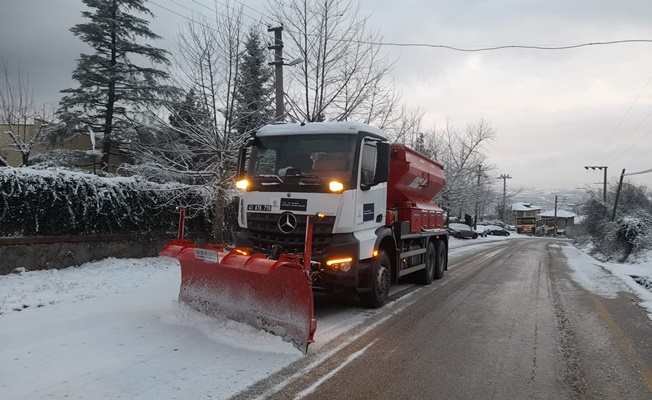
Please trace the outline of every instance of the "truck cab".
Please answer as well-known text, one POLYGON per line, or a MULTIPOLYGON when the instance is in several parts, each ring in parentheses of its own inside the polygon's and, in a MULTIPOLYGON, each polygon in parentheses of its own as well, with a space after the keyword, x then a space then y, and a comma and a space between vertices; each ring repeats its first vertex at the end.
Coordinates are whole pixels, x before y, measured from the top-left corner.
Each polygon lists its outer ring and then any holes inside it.
MULTIPOLYGON (((347 265, 337 265, 324 273, 335 278, 338 286, 342 284, 356 286, 357 280, 353 266, 361 260, 372 258, 376 238, 375 231, 385 224, 386 188, 389 171, 389 147, 383 131, 364 124, 336 122, 338 123, 280 124, 269 125, 259 130, 241 151, 237 183, 241 188, 239 224, 242 229, 236 239, 236 245, 269 255, 284 253, 302 253, 304 246, 307 218, 320 212, 325 216, 314 223, 312 258, 323 267, 334 264, 333 260, 350 260, 347 265)), ((328 287, 328 278, 320 282, 328 287)))

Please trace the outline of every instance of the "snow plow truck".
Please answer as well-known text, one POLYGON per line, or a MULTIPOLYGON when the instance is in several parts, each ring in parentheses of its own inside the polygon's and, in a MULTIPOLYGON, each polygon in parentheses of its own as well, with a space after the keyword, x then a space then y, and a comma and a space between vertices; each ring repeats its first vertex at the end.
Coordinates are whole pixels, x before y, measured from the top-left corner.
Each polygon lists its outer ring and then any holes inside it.
POLYGON ((291 123, 270 124, 258 130, 240 151, 236 182, 240 195, 238 219, 241 228, 234 247, 212 243, 202 248, 183 238, 183 225, 180 221, 179 235, 161 251, 161 255, 178 258, 181 266, 181 284, 179 301, 209 315, 222 315, 283 337, 305 353, 316 329, 313 306, 313 291, 350 289, 357 291, 361 304, 371 308, 382 307, 388 299, 391 284, 407 276, 421 284, 427 285, 443 276, 448 264, 448 234, 444 227, 443 210, 432 200, 446 184, 442 165, 403 145, 389 143, 384 131, 365 124, 352 122, 291 123))

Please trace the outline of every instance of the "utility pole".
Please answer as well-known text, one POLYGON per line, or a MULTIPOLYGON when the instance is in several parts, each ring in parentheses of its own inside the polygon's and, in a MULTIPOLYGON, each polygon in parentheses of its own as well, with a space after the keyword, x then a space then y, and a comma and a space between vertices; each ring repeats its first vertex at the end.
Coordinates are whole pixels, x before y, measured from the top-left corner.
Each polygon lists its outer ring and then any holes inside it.
POLYGON ((620 178, 619 183, 616 194, 615 199, 613 211, 611 218, 611 221, 614 221, 621 190, 623 181, 625 174, 626 169, 623 169, 620 178))
POLYGON ((584 168, 588 170, 589 169, 596 170, 604 170, 603 189, 603 202, 606 203, 607 199, 607 166, 585 166, 584 168))
POLYGON ((555 196, 555 200, 554 217, 554 232, 553 237, 557 237, 558 225, 557 213, 558 209, 558 196, 555 196))
POLYGON ((635 172, 629 173, 627 174, 625 173, 626 169, 623 169, 620 178, 615 200, 614 207, 611 219, 613 221, 615 218, 617 206, 619 200, 619 196, 621 191, 624 176, 629 176, 643 174, 652 172, 652 168, 646 170, 635 172))
POLYGON ((275 39, 273 45, 268 46, 268 49, 275 51, 274 61, 270 62, 269 65, 275 65, 275 104, 276 102, 275 117, 275 121, 282 121, 285 113, 284 106, 283 74, 283 47, 282 34, 283 26, 277 27, 269 27, 267 32, 274 32, 275 39))
POLYGON ((500 176, 495 179, 503 179, 503 199, 501 213, 501 221, 505 222, 504 216, 505 212, 506 204, 506 180, 513 178, 508 174, 501 174, 500 176))
POLYGON ((479 206, 479 202, 478 200, 480 196, 480 185, 482 173, 482 165, 478 165, 477 189, 478 193, 476 193, 475 211, 473 223, 473 228, 477 230, 477 222, 479 206))

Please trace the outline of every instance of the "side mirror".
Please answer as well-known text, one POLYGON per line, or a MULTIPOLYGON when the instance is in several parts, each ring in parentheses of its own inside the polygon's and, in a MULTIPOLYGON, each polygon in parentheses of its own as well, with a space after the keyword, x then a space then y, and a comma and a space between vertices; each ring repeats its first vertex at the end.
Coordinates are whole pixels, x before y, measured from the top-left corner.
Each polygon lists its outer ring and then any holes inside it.
POLYGON ((247 146, 240 148, 238 157, 237 170, 236 177, 236 181, 243 179, 245 176, 245 166, 246 162, 247 146))
POLYGON ((387 142, 377 142, 377 152, 376 165, 374 177, 374 184, 388 182, 389 178, 390 152, 390 144, 387 142))

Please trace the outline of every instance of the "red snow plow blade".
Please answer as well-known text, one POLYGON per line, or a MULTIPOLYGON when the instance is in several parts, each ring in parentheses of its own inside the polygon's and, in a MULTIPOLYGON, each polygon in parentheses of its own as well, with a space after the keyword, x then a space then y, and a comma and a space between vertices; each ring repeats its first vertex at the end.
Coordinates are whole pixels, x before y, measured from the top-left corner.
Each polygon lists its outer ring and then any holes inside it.
POLYGON ((179 296, 180 301, 203 313, 213 316, 221 315, 272 333, 291 342, 305 354, 309 344, 313 342, 313 337, 316 327, 316 322, 313 318, 313 296, 311 284, 297 256, 283 255, 277 260, 271 260, 260 254, 248 255, 248 249, 233 249, 226 253, 222 245, 209 245, 205 248, 200 248, 188 240, 177 239, 172 241, 159 253, 161 255, 178 258, 181 266, 181 284, 179 296))

